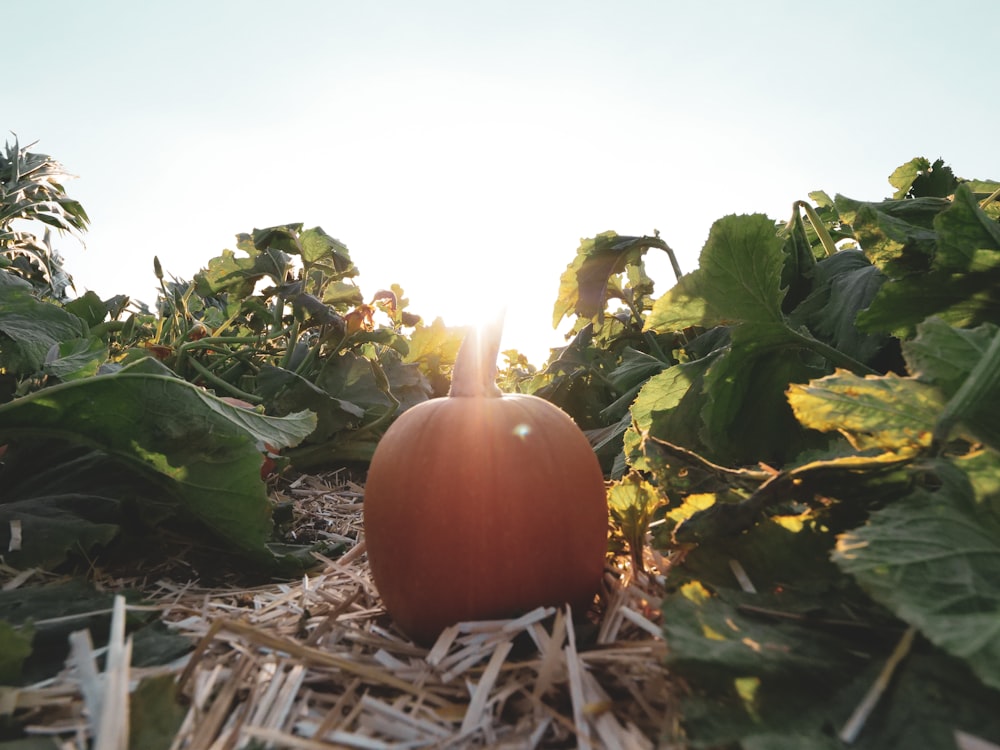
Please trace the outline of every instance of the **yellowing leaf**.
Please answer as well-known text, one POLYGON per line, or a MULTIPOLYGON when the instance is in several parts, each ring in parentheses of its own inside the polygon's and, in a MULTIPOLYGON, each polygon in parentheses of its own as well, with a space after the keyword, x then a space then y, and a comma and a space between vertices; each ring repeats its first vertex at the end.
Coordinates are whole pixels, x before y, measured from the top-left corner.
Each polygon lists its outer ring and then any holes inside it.
POLYGON ((792 384, 786 393, 796 417, 805 426, 824 432, 839 432, 846 436, 858 450, 876 448, 899 452, 919 449, 929 445, 937 418, 945 403, 941 393, 934 387, 916 380, 893 375, 861 377, 839 370, 835 374, 804 384, 792 384))

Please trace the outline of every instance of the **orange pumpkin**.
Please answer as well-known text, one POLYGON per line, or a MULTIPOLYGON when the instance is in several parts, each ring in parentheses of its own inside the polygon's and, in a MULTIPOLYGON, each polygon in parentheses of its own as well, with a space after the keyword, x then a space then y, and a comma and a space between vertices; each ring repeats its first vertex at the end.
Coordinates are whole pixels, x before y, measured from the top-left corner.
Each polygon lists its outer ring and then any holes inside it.
POLYGON ((543 605, 573 604, 578 611, 590 605, 602 578, 607 541, 608 513, 603 473, 587 439, 569 416, 544 399, 527 395, 503 395, 494 383, 501 325, 498 321, 482 338, 470 333, 458 355, 449 396, 425 402, 404 412, 383 436, 371 461, 364 497, 364 526, 371 572, 385 607, 399 628, 419 643, 431 644, 443 628, 460 621, 511 617, 543 605))

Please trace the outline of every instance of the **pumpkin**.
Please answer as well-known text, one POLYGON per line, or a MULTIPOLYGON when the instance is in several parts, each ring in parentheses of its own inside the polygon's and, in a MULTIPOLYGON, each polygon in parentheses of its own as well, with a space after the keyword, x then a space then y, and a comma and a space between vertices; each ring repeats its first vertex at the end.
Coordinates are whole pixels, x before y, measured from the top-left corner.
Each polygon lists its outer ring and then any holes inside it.
POLYGON ((601 582, 607 544, 608 512, 603 472, 586 437, 570 417, 548 401, 529 395, 503 395, 494 382, 502 321, 497 321, 480 334, 467 335, 457 357, 449 396, 426 401, 404 412, 382 436, 371 461, 364 494, 364 529, 371 572, 384 606, 398 627, 418 643, 431 644, 445 627, 461 621, 512 617, 543 605, 572 604, 577 612, 590 606, 601 582))

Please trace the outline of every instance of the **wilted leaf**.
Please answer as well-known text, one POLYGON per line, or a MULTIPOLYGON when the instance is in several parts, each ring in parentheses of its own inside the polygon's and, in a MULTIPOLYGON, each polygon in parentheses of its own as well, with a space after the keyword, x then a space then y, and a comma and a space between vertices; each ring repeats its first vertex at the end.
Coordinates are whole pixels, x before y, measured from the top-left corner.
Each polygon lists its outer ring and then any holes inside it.
MULTIPOLYGON (((605 232, 581 242, 576 256, 561 276, 559 290, 553 313, 553 326, 557 327, 563 318, 573 315, 589 320, 598 320, 602 317, 608 301, 613 295, 609 290, 609 281, 629 268, 641 265, 644 253, 651 248, 666 249, 665 243, 657 237, 639 237, 621 236, 614 232, 605 232)), ((639 286, 641 292, 649 292, 641 286, 651 284, 648 276, 637 273, 633 279, 639 286)))

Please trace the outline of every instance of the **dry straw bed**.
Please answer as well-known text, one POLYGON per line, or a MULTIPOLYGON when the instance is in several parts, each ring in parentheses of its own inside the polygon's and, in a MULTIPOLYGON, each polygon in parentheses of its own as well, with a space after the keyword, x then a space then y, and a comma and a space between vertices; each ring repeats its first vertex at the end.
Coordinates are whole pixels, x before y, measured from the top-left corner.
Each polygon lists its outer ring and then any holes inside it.
POLYGON ((430 649, 420 648, 396 631, 382 608, 368 570, 361 531, 362 487, 333 474, 301 477, 277 493, 296 505, 295 534, 343 542, 348 550, 338 558, 320 558, 321 566, 301 580, 251 588, 207 588, 162 577, 144 586, 145 598, 171 630, 190 638, 195 648, 175 663, 153 668, 130 668, 131 637, 126 635, 124 597, 116 598, 107 651, 93 649, 87 630, 73 636, 67 665, 57 679, 6 693, 0 713, 29 716, 28 733, 53 736, 57 747, 120 750, 128 747, 130 728, 155 733, 148 715, 130 715, 130 697, 141 683, 167 679, 185 713, 170 746, 175 749, 284 748, 551 748, 651 748, 674 731, 673 690, 662 665, 665 648, 655 606, 661 596, 654 579, 632 575, 627 567, 607 572, 603 593, 591 612, 574 615, 563 609, 543 607, 512 620, 461 623, 447 629, 430 649))

